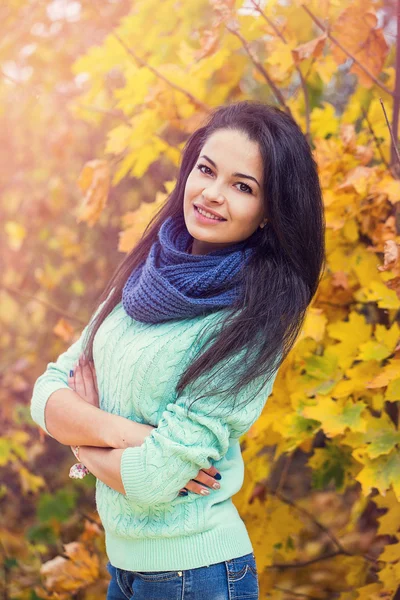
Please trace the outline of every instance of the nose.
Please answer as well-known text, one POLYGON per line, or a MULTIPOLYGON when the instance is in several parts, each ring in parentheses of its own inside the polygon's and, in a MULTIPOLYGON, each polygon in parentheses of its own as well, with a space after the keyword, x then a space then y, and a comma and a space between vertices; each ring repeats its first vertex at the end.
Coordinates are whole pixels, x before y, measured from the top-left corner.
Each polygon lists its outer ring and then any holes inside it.
POLYGON ((202 196, 206 199, 210 201, 215 201, 220 203, 224 202, 225 198, 220 189, 220 188, 216 182, 215 182, 204 188, 202 192, 202 196))

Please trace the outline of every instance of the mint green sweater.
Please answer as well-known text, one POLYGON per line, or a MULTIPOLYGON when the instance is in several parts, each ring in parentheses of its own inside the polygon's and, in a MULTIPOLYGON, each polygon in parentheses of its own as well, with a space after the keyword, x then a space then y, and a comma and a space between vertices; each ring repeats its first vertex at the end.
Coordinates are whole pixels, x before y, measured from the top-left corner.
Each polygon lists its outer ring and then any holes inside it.
MULTIPOLYGON (((178 399, 174 389, 180 376, 198 347, 196 337, 211 319, 218 328, 218 319, 226 315, 225 309, 205 316, 153 324, 140 323, 126 314, 120 301, 101 325, 95 337, 93 353, 98 384, 100 409, 156 427, 140 447, 130 447, 124 450, 121 461, 121 476, 126 494, 122 494, 96 479, 96 506, 105 531, 106 551, 110 562, 121 569, 139 571, 184 570, 212 564, 238 557, 253 551, 246 527, 231 499, 243 486, 244 468, 239 439, 258 418, 272 389, 276 374, 249 403, 236 410, 212 411, 216 403, 211 394, 194 402, 187 415, 187 402, 191 400, 188 387, 178 399), (178 497, 179 490, 201 470, 213 465, 222 473, 221 488, 203 496, 191 492, 185 497, 178 497)), ((57 358, 35 382, 31 404, 31 414, 34 421, 47 432, 44 414, 46 402, 54 391, 68 387, 67 378, 82 350, 82 344, 92 318, 78 340, 57 358)), ((253 396, 260 386, 261 379, 250 384, 239 395, 236 402, 240 403, 253 396)))

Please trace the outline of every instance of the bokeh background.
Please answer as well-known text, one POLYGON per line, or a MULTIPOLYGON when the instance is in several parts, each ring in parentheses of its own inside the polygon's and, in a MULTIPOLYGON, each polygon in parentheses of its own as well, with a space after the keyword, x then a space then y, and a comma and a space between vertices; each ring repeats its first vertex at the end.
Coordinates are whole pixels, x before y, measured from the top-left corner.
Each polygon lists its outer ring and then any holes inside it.
POLYGON ((368 600, 400 598, 400 463, 399 442, 400 356, 399 323, 400 289, 400 172, 397 146, 400 99, 400 49, 398 39, 400 8, 399 0, 136 0, 10 0, 0 5, 0 178, 1 279, 0 284, 0 597, 11 600, 93 600, 105 597, 108 581, 103 531, 94 506, 94 477, 70 481, 68 471, 75 460, 69 449, 46 436, 31 420, 29 407, 33 383, 48 365, 78 337, 111 273, 135 243, 174 185, 183 144, 215 105, 252 98, 270 103, 292 114, 307 135, 318 162, 326 214, 327 268, 297 343, 281 369, 262 416, 241 442, 246 468, 244 488, 233 498, 251 534, 259 570, 261 597, 277 600, 325 599, 368 600))

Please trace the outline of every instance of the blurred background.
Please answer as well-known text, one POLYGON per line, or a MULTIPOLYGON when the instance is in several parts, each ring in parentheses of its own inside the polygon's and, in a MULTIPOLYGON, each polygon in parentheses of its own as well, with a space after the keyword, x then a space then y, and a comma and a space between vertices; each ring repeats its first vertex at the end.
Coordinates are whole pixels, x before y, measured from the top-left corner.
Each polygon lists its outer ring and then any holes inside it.
POLYGON ((400 598, 400 455, 399 451, 400 349, 399 323, 400 289, 400 163, 397 146, 400 97, 399 0, 171 0, 35 1, 10 0, 0 5, 0 169, 1 185, 0 208, 0 590, 2 599, 92 600, 105 597, 108 581, 103 531, 94 504, 94 478, 68 479, 69 468, 75 461, 70 449, 47 437, 30 419, 30 401, 34 380, 78 337, 113 270, 138 240, 146 224, 174 186, 183 144, 216 105, 252 98, 272 104, 292 114, 308 138, 318 162, 326 213, 327 268, 295 347, 281 369, 262 416, 241 442, 246 468, 244 488, 233 499, 250 532, 259 571, 261 597, 277 600, 326 599, 355 600, 400 598))

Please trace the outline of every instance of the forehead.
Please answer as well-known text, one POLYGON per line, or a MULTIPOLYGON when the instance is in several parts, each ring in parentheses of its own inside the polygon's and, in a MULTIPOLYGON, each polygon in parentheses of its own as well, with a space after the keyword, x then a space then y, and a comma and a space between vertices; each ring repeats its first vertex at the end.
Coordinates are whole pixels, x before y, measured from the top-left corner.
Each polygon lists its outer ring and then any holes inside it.
POLYGON ((260 178, 263 172, 263 166, 262 157, 257 142, 250 140, 245 133, 235 130, 222 129, 215 132, 207 139, 200 152, 200 155, 205 154, 217 164, 218 169, 226 169, 233 172, 237 171, 255 176, 260 178))

